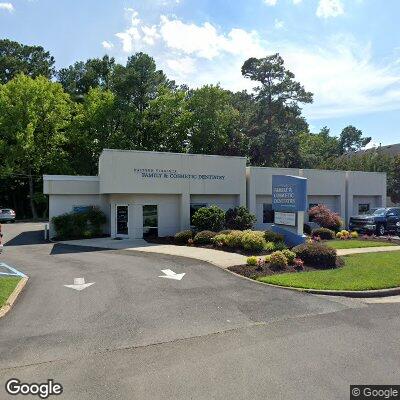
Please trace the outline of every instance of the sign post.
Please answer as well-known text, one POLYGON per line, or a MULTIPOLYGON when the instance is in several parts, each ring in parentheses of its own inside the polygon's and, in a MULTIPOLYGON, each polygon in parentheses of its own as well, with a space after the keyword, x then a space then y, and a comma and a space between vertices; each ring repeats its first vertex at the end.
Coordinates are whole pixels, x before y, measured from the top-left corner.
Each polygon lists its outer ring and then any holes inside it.
POLYGON ((275 175, 272 178, 272 207, 275 212, 274 224, 271 229, 277 233, 284 235, 286 243, 290 246, 295 246, 304 243, 306 238, 303 231, 304 221, 304 214, 307 209, 307 179, 295 176, 275 175))

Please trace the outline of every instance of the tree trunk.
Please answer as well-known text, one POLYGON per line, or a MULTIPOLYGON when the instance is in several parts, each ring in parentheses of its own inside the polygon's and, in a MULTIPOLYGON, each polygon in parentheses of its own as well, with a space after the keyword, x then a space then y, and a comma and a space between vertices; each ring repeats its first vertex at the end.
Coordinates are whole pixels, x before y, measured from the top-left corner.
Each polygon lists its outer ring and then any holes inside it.
POLYGON ((37 219, 38 218, 36 209, 34 201, 34 184, 33 177, 31 173, 30 172, 28 176, 29 182, 29 187, 30 203, 31 211, 33 219, 37 219))

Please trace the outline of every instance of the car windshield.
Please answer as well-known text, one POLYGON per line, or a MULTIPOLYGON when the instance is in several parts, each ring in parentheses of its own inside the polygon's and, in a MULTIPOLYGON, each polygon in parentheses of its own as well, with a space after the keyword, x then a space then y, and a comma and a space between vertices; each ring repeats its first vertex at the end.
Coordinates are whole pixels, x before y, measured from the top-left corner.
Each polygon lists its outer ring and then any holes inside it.
POLYGON ((4 214, 11 214, 12 212, 12 210, 8 209, 3 209, 0 211, 4 214))
POLYGON ((377 208, 379 209, 371 210, 371 215, 381 216, 385 215, 386 211, 386 209, 384 208, 377 208))

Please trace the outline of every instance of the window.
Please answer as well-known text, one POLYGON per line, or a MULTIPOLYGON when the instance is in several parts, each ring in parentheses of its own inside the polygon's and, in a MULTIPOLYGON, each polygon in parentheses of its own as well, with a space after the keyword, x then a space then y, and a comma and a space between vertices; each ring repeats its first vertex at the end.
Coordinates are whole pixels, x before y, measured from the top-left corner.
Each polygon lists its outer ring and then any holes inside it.
POLYGON ((361 214, 365 214, 369 212, 370 208, 370 204, 364 203, 366 204, 359 204, 358 207, 358 213, 361 214))
POLYGON ((143 236, 144 238, 153 237, 157 237, 158 235, 158 209, 157 205, 144 205, 143 208, 143 236))
POLYGON ((201 208, 207 207, 207 204, 205 203, 192 203, 194 204, 190 204, 190 224, 193 225, 193 217, 196 211, 201 208))
POLYGON ((272 204, 268 204, 264 203, 263 206, 263 223, 274 223, 274 217, 275 213, 272 208, 272 204))

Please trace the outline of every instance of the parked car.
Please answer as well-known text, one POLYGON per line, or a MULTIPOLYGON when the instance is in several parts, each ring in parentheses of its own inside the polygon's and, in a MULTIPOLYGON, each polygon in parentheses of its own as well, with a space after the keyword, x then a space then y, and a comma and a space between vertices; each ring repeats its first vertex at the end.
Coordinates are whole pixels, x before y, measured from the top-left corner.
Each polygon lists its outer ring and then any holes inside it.
POLYGON ((350 230, 360 232, 358 233, 376 234, 380 236, 386 233, 400 233, 400 208, 395 208, 385 208, 371 209, 368 213, 361 215, 351 217, 349 223, 350 230))
POLYGON ((15 222, 16 214, 14 210, 7 208, 0 208, 0 223, 6 223, 15 222))

